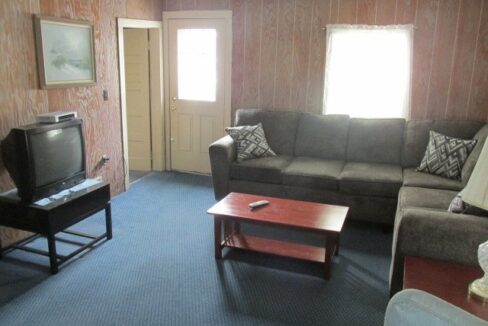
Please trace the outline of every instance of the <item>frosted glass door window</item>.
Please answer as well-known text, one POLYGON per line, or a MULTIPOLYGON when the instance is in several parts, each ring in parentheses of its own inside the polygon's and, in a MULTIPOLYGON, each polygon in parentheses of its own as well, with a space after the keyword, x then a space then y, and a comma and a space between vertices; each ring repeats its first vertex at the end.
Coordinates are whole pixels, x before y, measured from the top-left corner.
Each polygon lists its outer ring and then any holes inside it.
POLYGON ((217 34, 215 29, 179 29, 177 32, 177 54, 178 98, 181 100, 216 102, 217 64, 216 52, 217 40, 217 34))

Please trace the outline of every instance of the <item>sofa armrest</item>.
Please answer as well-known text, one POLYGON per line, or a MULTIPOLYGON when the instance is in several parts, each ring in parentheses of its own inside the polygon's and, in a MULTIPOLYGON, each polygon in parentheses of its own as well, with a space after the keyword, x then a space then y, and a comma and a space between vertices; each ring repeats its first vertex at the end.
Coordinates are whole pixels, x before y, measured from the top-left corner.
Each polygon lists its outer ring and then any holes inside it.
POLYGON ((390 272, 390 290, 392 295, 402 289, 404 256, 417 256, 471 265, 478 265, 477 252, 478 245, 488 240, 488 218, 470 215, 450 213, 445 211, 416 208, 406 208, 397 214, 393 238, 392 261, 390 272))
POLYGON ((409 325, 413 326, 422 325, 438 325, 453 326, 457 325, 461 326, 468 325, 486 325, 486 322, 471 314, 435 296, 423 291, 412 289, 408 289, 400 292, 393 297, 388 304, 385 316, 384 326, 409 325))
POLYGON ((415 208, 406 208, 402 213, 398 233, 397 249, 406 255, 420 256, 465 264, 477 264, 477 249, 480 244, 488 239, 488 218, 470 215, 450 213, 448 212, 415 208))
POLYGON ((230 167, 232 162, 235 160, 236 156, 234 141, 231 137, 227 135, 211 144, 209 147, 209 152, 213 185, 214 187, 214 191, 215 199, 219 200, 226 196, 229 192, 230 167))

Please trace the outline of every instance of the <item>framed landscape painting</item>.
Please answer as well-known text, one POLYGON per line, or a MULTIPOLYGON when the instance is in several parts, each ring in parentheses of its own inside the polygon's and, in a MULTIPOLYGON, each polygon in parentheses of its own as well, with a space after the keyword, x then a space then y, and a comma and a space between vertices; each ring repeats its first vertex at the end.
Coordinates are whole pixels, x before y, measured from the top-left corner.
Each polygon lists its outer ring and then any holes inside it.
POLYGON ((93 85, 96 83, 96 74, 94 50, 94 38, 93 25, 88 22, 50 17, 46 17, 35 15, 34 19, 39 79, 41 88, 54 88, 93 85))

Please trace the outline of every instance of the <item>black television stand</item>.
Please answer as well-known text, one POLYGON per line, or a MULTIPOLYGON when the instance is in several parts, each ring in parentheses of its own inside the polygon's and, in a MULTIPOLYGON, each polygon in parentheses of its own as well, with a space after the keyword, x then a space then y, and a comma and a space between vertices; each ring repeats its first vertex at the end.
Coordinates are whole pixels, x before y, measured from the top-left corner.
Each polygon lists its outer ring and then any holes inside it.
POLYGON ((13 190, 0 195, 0 225, 28 231, 35 234, 3 248, 0 248, 0 260, 5 253, 18 249, 49 257, 51 274, 57 274, 59 266, 81 252, 93 246, 105 238, 109 241, 112 237, 112 230, 110 196, 110 187, 108 183, 102 182, 89 187, 69 194, 69 195, 52 202, 45 206, 23 203, 13 190), (67 228, 102 210, 105 210, 106 230, 104 234, 96 236, 71 230, 67 228), (65 256, 56 253, 56 240, 79 246, 76 250, 65 256), (48 244, 48 252, 26 246, 27 244, 42 236, 46 237, 48 244), (56 237, 56 233, 65 233, 88 239, 87 243, 56 237))

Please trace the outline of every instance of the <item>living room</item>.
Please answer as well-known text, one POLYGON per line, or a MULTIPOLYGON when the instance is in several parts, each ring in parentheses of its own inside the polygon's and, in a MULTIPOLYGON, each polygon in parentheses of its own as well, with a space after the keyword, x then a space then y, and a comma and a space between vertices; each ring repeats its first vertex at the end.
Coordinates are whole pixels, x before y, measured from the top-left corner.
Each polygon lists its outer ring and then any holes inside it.
MULTIPOLYGON (((0 4, 0 50, 4 59, 0 69, 0 139, 5 140, 11 129, 34 122, 37 115, 55 111, 74 112, 83 120, 87 178, 99 178, 110 185, 114 237, 73 258, 51 276, 48 258, 16 250, 3 254, 0 263, 0 324, 220 324, 383 324, 390 299, 390 265, 396 262, 397 281, 403 281, 403 257, 421 256, 450 264, 467 279, 459 295, 464 303, 438 304, 439 292, 428 302, 461 324, 480 323, 488 308, 482 299, 467 298, 469 283, 482 276, 477 251, 480 244, 488 240, 488 224, 482 213, 462 214, 446 213, 450 203, 475 175, 486 183, 486 170, 480 172, 488 119, 488 4, 481 0, 78 0, 3 0, 0 4), (162 58, 175 48, 168 43, 170 18, 205 14, 220 12, 232 22, 222 30, 230 35, 226 57, 231 68, 222 80, 228 113, 220 126, 206 128, 219 134, 201 142, 206 147, 223 139, 225 127, 262 124, 270 149, 290 160, 316 152, 318 158, 345 162, 334 178, 334 187, 349 187, 346 193, 327 188, 329 183, 302 178, 317 165, 302 165, 292 177, 280 174, 277 179, 271 170, 231 169, 224 157, 230 152, 235 158, 234 146, 217 143, 213 164, 207 151, 203 154, 212 174, 174 167, 170 119, 162 120, 159 167, 129 186, 123 82, 121 71, 120 25, 148 21, 160 26, 162 58), (321 264, 259 253, 225 249, 221 260, 214 260, 214 219, 206 212, 230 191, 350 207, 341 235, 341 251, 332 259, 330 279, 325 281, 321 264), (330 109, 333 105, 328 82, 337 77, 329 66, 334 54, 330 39, 335 28, 347 25, 362 27, 364 31, 389 29, 407 35, 407 56, 393 56, 406 64, 390 70, 396 76, 405 67, 403 100, 385 93, 382 97, 400 103, 397 111, 373 109, 365 117, 330 109), (38 51, 34 15, 88 22, 93 26, 94 68, 97 80, 92 85, 41 88, 38 51), (456 180, 428 181, 414 173, 425 153, 431 130, 459 139, 475 141, 456 180), (386 179, 367 189, 355 181, 342 185, 338 176, 350 162, 395 165, 401 179, 386 179), (387 119, 389 123, 362 125, 358 118, 387 119), (351 118, 328 121, 322 114, 349 114, 351 118), (405 222, 402 232, 392 230, 399 214, 405 222), (334 130, 332 141, 312 132, 334 130), (397 213, 399 193, 407 210, 397 213), (392 257, 392 249, 401 252, 401 261, 392 257), (412 156, 406 164, 404 152, 409 149, 412 156), (419 201, 429 212, 418 212, 419 201), (429 244, 429 240, 440 241, 437 246, 429 244), (345 136, 339 146, 341 129, 345 136), (378 150, 378 145, 393 146, 378 150), (334 157, 334 150, 344 150, 334 157)), ((243 232, 323 246, 322 234, 243 225, 243 232)), ((173 98, 168 83, 173 65, 164 61, 161 71, 161 119, 172 116, 173 98)), ((0 248, 5 248, 31 234, 24 230, 0 226, 0 248)), ((106 225, 101 212, 81 223, 81 230, 103 232, 106 225)), ((17 187, 0 159, 0 190, 4 192, 17 187)), ((391 325, 431 323, 429 313, 418 312, 419 319, 389 321, 391 325)), ((419 260, 412 275, 427 283, 426 261, 419 260)), ((366 90, 380 72, 376 71, 361 83, 366 90)), ((346 80, 351 86, 360 77, 352 75, 346 80)), ((348 100, 365 101, 361 96, 348 95, 348 100)), ((34 245, 47 248, 42 238, 34 245)), ((267 206, 255 210, 265 212, 267 206)))

